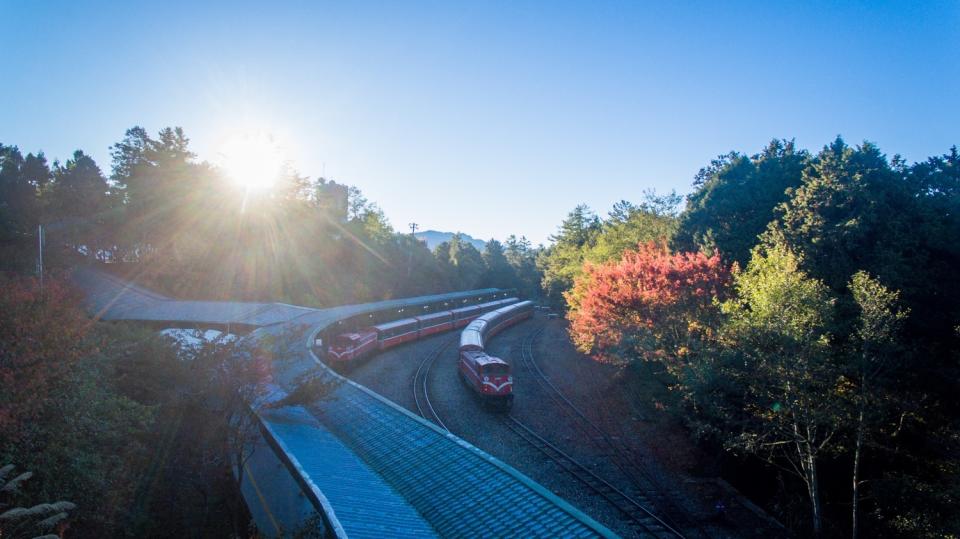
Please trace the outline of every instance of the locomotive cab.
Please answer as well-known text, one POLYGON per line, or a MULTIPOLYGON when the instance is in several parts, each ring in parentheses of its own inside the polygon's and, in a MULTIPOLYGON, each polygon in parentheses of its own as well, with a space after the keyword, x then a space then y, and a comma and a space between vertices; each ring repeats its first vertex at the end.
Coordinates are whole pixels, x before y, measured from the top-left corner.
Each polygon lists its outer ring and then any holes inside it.
POLYGON ((513 380, 510 370, 510 366, 505 363, 497 362, 499 363, 489 363, 481 367, 481 373, 484 384, 482 392, 496 394, 512 390, 506 386, 512 386, 513 380))
POLYGON ((334 337, 327 351, 327 358, 335 362, 341 362, 358 359, 373 349, 376 342, 376 332, 366 331, 341 334, 334 337))
POLYGON ((489 404, 509 409, 513 400, 513 379, 509 365, 498 358, 489 357, 495 361, 482 365, 481 370, 482 382, 480 388, 480 393, 489 404))
POLYGON ((334 338, 330 348, 336 352, 341 353, 350 349, 356 348, 360 340, 360 335, 356 333, 349 333, 338 335, 334 338))
POLYGON ((513 380, 509 364, 498 358, 488 355, 481 350, 470 350, 461 348, 459 368, 462 379, 487 403, 509 409, 513 399, 513 380))

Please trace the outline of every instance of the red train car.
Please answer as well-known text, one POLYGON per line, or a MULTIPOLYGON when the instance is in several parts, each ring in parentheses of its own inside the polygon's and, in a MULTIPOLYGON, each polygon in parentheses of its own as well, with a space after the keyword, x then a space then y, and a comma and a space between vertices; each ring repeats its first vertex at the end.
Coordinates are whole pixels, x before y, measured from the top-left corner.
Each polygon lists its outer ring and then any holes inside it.
POLYGON ((377 332, 369 329, 337 335, 333 340, 332 344, 328 347, 327 354, 328 360, 335 364, 340 364, 359 359, 365 356, 378 348, 377 332))
POLYGON ((519 298, 513 297, 504 299, 491 302, 483 305, 490 306, 484 310, 487 312, 499 309, 506 306, 514 304, 520 301, 519 298))
POLYGON ((450 310, 416 317, 414 318, 418 321, 419 329, 418 338, 422 338, 429 335, 453 329, 454 325, 453 313, 450 310))
POLYGON ((407 342, 417 339, 419 331, 418 326, 418 322, 416 318, 408 318, 374 326, 373 329, 378 333, 378 348, 382 350, 407 342))
POLYGON ((465 307, 452 310, 454 317, 454 327, 456 328, 463 327, 482 314, 481 306, 477 305, 465 307))
MULTIPOLYGON (((485 313, 496 311, 504 306, 519 301, 514 297, 503 299, 446 311, 437 312, 385 323, 371 327, 334 336, 332 342, 326 349, 325 356, 332 365, 342 365, 361 358, 376 350, 381 350, 434 334, 466 326, 485 313)), ((322 348, 322 344, 318 338, 316 346, 322 348)))

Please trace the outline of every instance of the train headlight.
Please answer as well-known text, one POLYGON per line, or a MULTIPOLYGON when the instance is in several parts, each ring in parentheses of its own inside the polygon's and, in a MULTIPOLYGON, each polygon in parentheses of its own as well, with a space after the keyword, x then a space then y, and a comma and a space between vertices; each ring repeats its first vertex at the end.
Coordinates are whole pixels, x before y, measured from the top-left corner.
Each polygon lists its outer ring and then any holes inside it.
POLYGON ((513 380, 512 376, 508 376, 507 378, 507 382, 512 384, 513 380))
POLYGON ((489 380, 489 376, 484 376, 483 379, 484 382, 488 382, 489 380))

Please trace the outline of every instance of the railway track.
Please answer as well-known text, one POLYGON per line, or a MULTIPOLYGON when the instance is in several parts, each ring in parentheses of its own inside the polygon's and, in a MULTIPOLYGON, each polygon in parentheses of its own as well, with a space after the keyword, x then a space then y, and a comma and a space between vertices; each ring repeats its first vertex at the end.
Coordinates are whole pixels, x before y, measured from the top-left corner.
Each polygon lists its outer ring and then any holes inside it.
POLYGON ((611 464, 643 492, 633 494, 632 499, 639 504, 669 532, 671 537, 684 537, 681 529, 693 532, 698 536, 708 536, 697 521, 664 494, 662 486, 622 442, 614 440, 605 430, 589 417, 558 388, 540 368, 536 361, 533 351, 534 342, 546 328, 542 327, 526 335, 521 343, 521 358, 527 369, 544 391, 572 417, 580 429, 600 452, 607 456, 611 464), (653 515, 652 510, 655 506, 660 516, 653 515))
POLYGON ((449 432, 450 430, 444 423, 431 401, 428 386, 429 372, 435 362, 442 354, 455 341, 452 339, 447 339, 422 359, 414 375, 412 385, 415 404, 418 412, 421 417, 436 424, 445 430, 449 432))
POLYGON ((658 517, 639 501, 616 487, 541 436, 515 417, 511 415, 506 418, 506 425, 527 442, 556 463, 563 469, 605 499, 634 523, 644 535, 659 538, 683 538, 684 536, 658 517))

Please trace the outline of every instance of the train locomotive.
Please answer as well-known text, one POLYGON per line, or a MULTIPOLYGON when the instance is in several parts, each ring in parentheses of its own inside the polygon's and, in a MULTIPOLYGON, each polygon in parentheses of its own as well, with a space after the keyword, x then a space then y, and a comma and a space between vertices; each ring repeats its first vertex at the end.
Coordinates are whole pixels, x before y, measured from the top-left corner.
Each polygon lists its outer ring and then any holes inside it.
POLYGON ((533 316, 533 302, 523 301, 496 309, 476 318, 465 327, 461 334, 459 352, 458 370, 463 381, 477 393, 485 402, 503 409, 510 409, 513 401, 513 380, 510 365, 500 358, 487 354, 484 348, 485 341, 503 329, 533 316))
POLYGON ((336 335, 325 351, 327 362, 333 367, 343 367, 359 360, 375 352, 441 332, 465 326, 481 315, 518 302, 518 298, 512 297, 490 302, 387 322, 362 329, 336 335))

